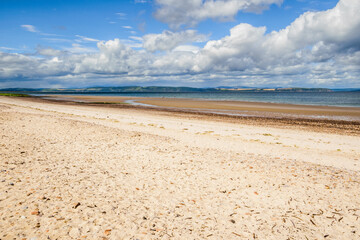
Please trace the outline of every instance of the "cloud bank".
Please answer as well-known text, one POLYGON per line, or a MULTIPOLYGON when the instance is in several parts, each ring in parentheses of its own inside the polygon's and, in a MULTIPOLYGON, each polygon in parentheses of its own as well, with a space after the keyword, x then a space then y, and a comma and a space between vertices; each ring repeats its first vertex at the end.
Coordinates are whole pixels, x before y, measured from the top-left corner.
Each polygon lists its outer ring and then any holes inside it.
POLYGON ((160 51, 164 51, 171 50, 178 46, 182 44, 193 42, 202 42, 206 41, 207 37, 205 35, 199 34, 194 30, 185 30, 187 31, 177 32, 165 31, 160 34, 150 34, 143 36, 144 44, 143 42, 143 47, 147 50, 151 52, 160 51))
POLYGON ((155 0, 158 8, 154 15, 157 19, 165 23, 169 24, 170 27, 176 29, 184 25, 193 27, 198 23, 209 18, 214 19, 218 19, 223 21, 230 20, 240 11, 260 13, 271 5, 276 4, 280 5, 284 0, 204 0, 184 0, 180 1, 176 0, 155 0))
POLYGON ((86 86, 96 81, 96 85, 109 84, 129 84, 133 81, 144 83, 162 82, 171 86, 173 81, 179 84, 196 86, 237 85, 318 86, 352 86, 359 87, 360 63, 360 1, 342 0, 333 9, 317 12, 306 12, 285 28, 279 31, 267 33, 265 27, 256 27, 243 23, 239 24, 231 29, 228 35, 218 40, 207 41, 203 48, 183 44, 206 40, 206 36, 199 34, 194 30, 188 30, 180 32, 165 31, 160 34, 151 34, 143 36, 143 49, 136 50, 124 44, 118 39, 97 42, 97 52, 75 54, 68 51, 61 51, 53 49, 37 49, 37 55, 32 56, 0 52, 0 87, 7 87, 9 79, 15 79, 24 83, 40 79, 45 83, 56 85, 60 79, 64 86, 86 86))

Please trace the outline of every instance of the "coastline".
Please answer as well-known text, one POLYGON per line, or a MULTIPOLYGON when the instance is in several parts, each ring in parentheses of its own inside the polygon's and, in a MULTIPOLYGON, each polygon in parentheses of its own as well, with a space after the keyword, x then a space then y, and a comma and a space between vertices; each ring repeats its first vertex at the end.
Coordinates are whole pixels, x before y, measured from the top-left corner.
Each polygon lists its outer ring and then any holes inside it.
POLYGON ((44 98, 39 98, 46 101, 61 102, 69 104, 77 104, 113 108, 132 108, 153 111, 159 111, 164 113, 183 114, 199 118, 204 117, 209 117, 223 121, 227 121, 240 122, 246 124, 263 124, 280 127, 290 126, 310 129, 314 131, 334 131, 340 134, 360 134, 360 108, 349 107, 315 106, 254 102, 232 101, 215 101, 187 99, 151 98, 125 97, 87 96, 72 95, 56 96, 51 95, 44 98), (132 101, 137 104, 128 103, 132 101))
POLYGON ((20 98, 0 97, 0 124, 2 132, 0 172, 2 194, 0 204, 1 227, 6 230, 0 238, 45 238, 122 239, 135 238, 144 239, 225 238, 229 239, 242 238, 277 239, 285 237, 297 239, 301 238, 358 239, 360 224, 359 194, 360 184, 360 153, 358 149, 360 138, 356 123, 327 120, 313 120, 273 119, 254 117, 238 117, 150 108, 120 104, 101 104, 46 100, 38 98, 20 98))

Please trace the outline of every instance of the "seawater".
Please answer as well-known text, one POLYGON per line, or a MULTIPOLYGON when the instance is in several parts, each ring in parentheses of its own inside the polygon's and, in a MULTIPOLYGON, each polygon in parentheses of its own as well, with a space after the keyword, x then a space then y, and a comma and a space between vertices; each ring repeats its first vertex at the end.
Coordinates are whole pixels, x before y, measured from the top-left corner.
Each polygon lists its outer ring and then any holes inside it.
MULTIPOLYGON (((332 106, 353 107, 360 107, 360 91, 355 92, 212 92, 206 93, 204 92, 188 93, 183 92, 179 93, 60 93, 51 93, 55 95, 70 95, 74 94, 78 95, 105 96, 117 96, 140 97, 172 98, 204 99, 209 100, 238 101, 259 102, 280 103, 289 104, 312 105, 332 106)), ((47 94, 33 94, 38 96, 47 94)))

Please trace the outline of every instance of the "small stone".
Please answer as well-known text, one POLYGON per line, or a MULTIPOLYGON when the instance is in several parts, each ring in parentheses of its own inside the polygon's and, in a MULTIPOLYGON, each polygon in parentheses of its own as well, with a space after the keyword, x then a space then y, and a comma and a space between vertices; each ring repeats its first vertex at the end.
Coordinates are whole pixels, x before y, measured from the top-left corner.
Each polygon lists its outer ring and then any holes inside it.
POLYGON ((106 229, 104 232, 105 235, 107 236, 111 234, 111 229, 106 229))
POLYGON ((78 228, 72 228, 69 232, 69 236, 73 238, 78 238, 80 236, 80 232, 78 228))
POLYGON ((79 201, 73 208, 75 209, 79 206, 81 205, 79 201))
POLYGON ((39 209, 35 209, 32 213, 31 211, 31 215, 39 215, 40 214, 39 209))

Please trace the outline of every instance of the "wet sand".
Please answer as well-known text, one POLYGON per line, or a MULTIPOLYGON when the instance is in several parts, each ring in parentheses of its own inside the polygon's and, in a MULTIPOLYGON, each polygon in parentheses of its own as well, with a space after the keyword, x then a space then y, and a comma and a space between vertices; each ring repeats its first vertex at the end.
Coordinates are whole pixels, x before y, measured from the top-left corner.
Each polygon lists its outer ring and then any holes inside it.
POLYGON ((346 120, 353 121, 360 121, 360 108, 352 107, 315 106, 271 103, 235 101, 217 101, 197 99, 158 98, 146 98, 124 97, 100 96, 58 95, 54 95, 49 98, 58 99, 66 99, 76 101, 99 103, 107 103, 120 104, 129 103, 129 99, 133 103, 145 106, 162 108, 179 109, 191 111, 196 111, 208 113, 215 113, 232 115, 245 116, 270 117, 275 118, 297 118, 320 119, 346 120))
POLYGON ((1 160, 0 165, 0 239, 214 239, 360 239, 360 150, 360 137, 357 133, 355 122, 348 125, 355 132, 345 135, 340 121, 328 121, 334 128, 330 133, 324 125, 310 127, 292 120, 261 120, 257 118, 238 118, 134 107, 123 104, 82 104, 70 102, 54 102, 38 99, 0 97, 1 160))

